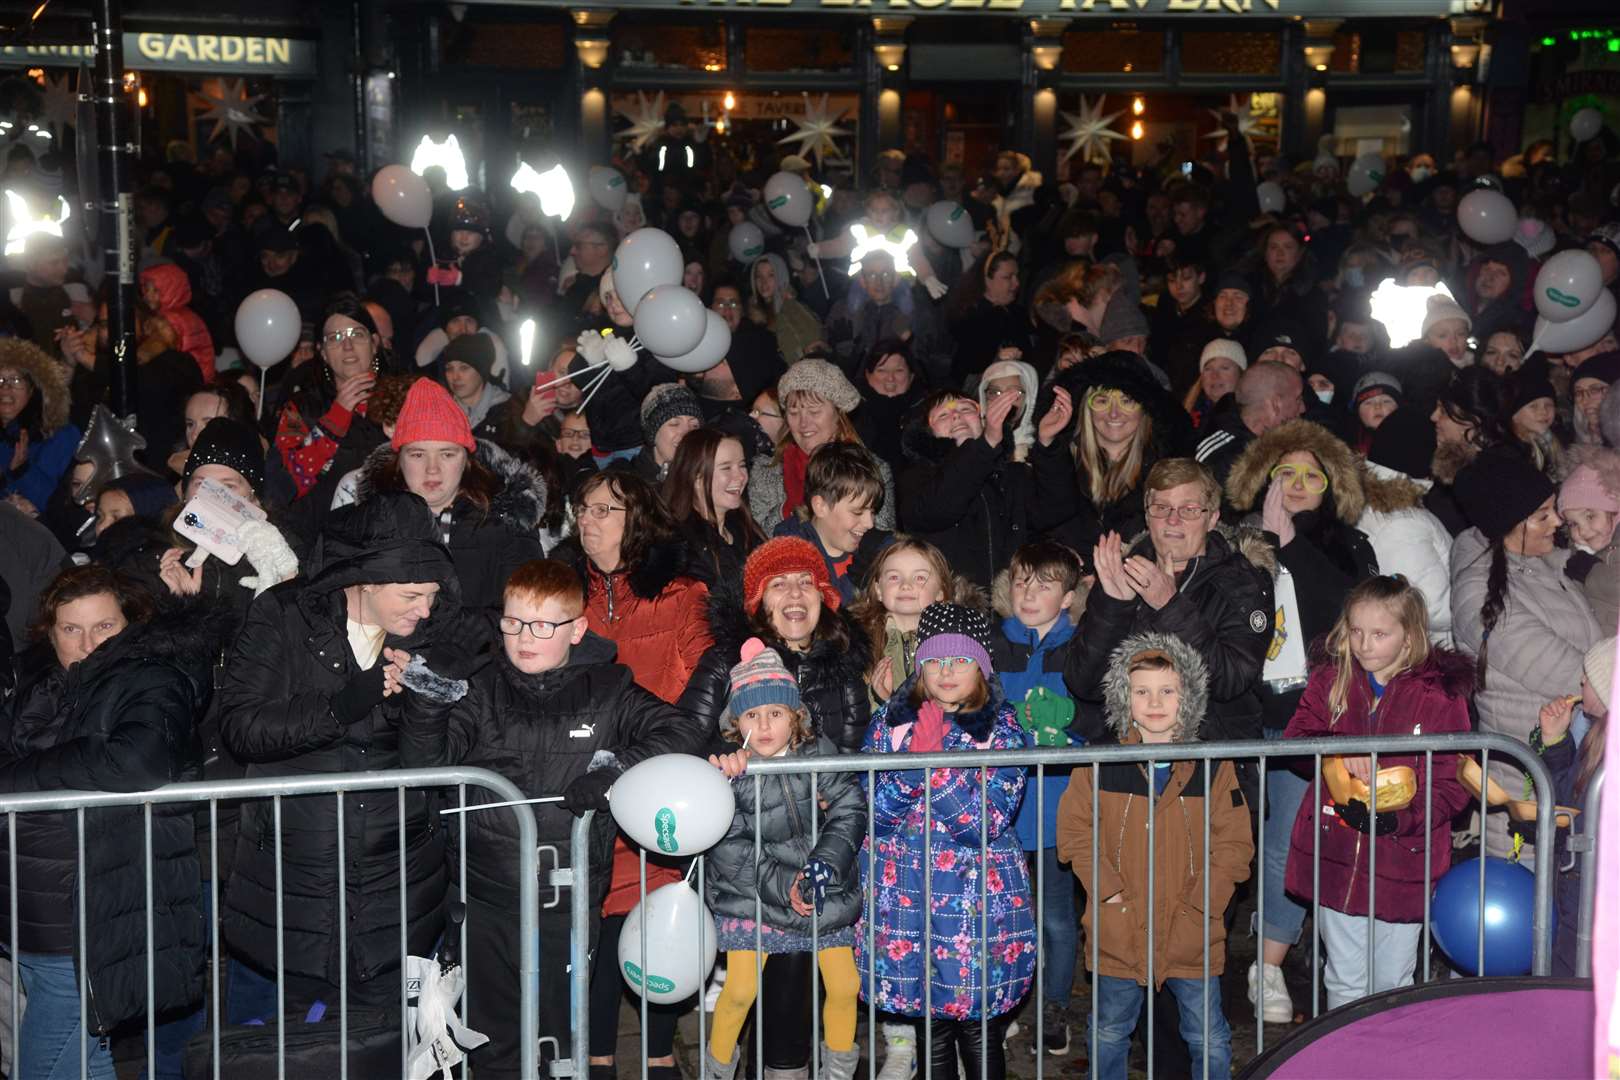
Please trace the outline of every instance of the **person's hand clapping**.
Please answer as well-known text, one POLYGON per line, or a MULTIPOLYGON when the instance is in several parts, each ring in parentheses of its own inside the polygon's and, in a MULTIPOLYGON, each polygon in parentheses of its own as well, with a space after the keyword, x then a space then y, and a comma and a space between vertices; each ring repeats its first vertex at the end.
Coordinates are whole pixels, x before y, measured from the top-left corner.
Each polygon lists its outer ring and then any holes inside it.
POLYGON ((1161 555, 1156 562, 1138 554, 1123 561, 1124 574, 1138 595, 1155 610, 1163 608, 1177 593, 1172 565, 1168 556, 1161 555))
POLYGON ((885 702, 893 695, 895 683, 893 661, 886 655, 874 666, 870 679, 870 686, 875 697, 885 702))
POLYGON ((1018 403, 1018 395, 1013 393, 1002 393, 991 400, 985 412, 983 439, 992 448, 998 447, 1002 440, 1006 423, 1018 403))
POLYGON ((1037 437, 1042 446, 1050 446, 1055 438, 1067 429, 1073 418, 1073 400, 1068 390, 1058 386, 1054 391, 1054 397, 1051 405, 1037 426, 1037 437))
POLYGON ((1115 600, 1126 601, 1134 599, 1138 594, 1124 570, 1121 540, 1117 533, 1110 532, 1103 535, 1095 546, 1093 551, 1097 585, 1103 589, 1104 594, 1115 600))
POLYGON ((1284 488, 1280 481, 1273 481, 1268 487, 1262 510, 1262 528, 1278 537, 1279 545, 1285 547, 1294 540, 1295 534, 1292 516, 1283 503, 1284 488))

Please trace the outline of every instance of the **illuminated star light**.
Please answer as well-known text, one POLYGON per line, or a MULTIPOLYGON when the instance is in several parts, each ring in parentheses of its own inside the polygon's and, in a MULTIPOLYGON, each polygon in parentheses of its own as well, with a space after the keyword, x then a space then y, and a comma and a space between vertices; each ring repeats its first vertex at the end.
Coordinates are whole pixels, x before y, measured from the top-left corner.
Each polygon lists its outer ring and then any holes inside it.
POLYGON ((78 94, 70 87, 68 75, 59 78, 47 78, 42 95, 42 122, 48 127, 54 127, 59 137, 66 127, 78 124, 78 94))
POLYGON ((238 131, 251 135, 253 127, 268 124, 268 118, 257 112, 256 107, 265 95, 247 95, 244 79, 223 81, 224 92, 221 97, 202 91, 198 95, 209 103, 209 108, 198 119, 206 121, 213 121, 215 125, 209 137, 209 142, 225 134, 234 147, 238 131))
POLYGON ((634 112, 620 108, 619 113, 631 121, 630 127, 619 134, 620 138, 629 139, 632 153, 638 153, 664 129, 665 95, 661 90, 650 103, 643 92, 637 91, 638 104, 634 112))
POLYGON ((537 196, 543 214, 565 220, 572 214, 576 200, 573 184, 564 167, 559 163, 545 173, 539 173, 526 162, 522 162, 510 182, 513 189, 520 193, 531 193, 537 196))
POLYGON ((1441 295, 1453 300, 1451 292, 1443 282, 1434 286, 1401 286, 1396 284, 1393 278, 1385 278, 1369 297, 1372 318, 1384 326, 1390 340, 1390 347, 1398 349, 1420 338, 1430 296, 1441 295))
POLYGON ((822 166, 824 157, 843 158, 843 154, 835 141, 837 136, 848 136, 852 133, 835 125, 845 116, 843 109, 836 115, 829 115, 829 94, 822 94, 819 104, 812 103, 809 93, 804 92, 805 110, 803 118, 795 120, 798 130, 778 140, 778 145, 796 142, 800 144, 797 152, 804 157, 814 157, 818 167, 822 166))
POLYGON ((1230 112, 1236 117, 1240 134, 1249 139, 1260 133, 1258 122, 1252 115, 1250 100, 1246 98, 1240 105, 1237 94, 1229 94, 1229 103, 1226 109, 1207 109, 1216 120, 1217 128, 1214 132, 1206 133, 1203 137, 1217 140, 1216 150, 1224 151, 1228 140, 1228 132, 1223 125, 1223 113, 1230 112))
POLYGON ((1080 113, 1062 112, 1068 126, 1059 139, 1068 144, 1060 158, 1060 166, 1078 153, 1083 162, 1099 162, 1105 164, 1109 161, 1108 140, 1124 140, 1126 136, 1109 128, 1111 123, 1123 113, 1124 109, 1104 116, 1103 111, 1106 104, 1106 95, 1101 95, 1093 106, 1084 95, 1080 95, 1080 113))
POLYGON ((448 187, 453 191, 459 191, 468 187, 470 182, 465 163, 465 158, 455 134, 450 134, 443 142, 435 143, 429 136, 424 135, 414 151, 410 166, 412 172, 420 176, 429 168, 437 166, 443 169, 448 187))
POLYGON ((882 232, 869 234, 863 224, 855 223, 850 226, 850 232, 857 244, 849 254, 850 276, 858 275, 861 262, 866 256, 875 252, 884 252, 892 256, 896 273, 902 275, 913 275, 914 271, 909 262, 908 254, 919 238, 914 230, 907 228, 899 241, 891 241, 882 232))
POLYGON ((43 215, 35 217, 25 197, 10 189, 4 191, 7 204, 7 212, 10 223, 4 247, 4 256, 11 257, 23 254, 29 239, 37 234, 63 238, 63 225, 70 218, 71 208, 67 200, 59 196, 60 212, 56 219, 43 215))

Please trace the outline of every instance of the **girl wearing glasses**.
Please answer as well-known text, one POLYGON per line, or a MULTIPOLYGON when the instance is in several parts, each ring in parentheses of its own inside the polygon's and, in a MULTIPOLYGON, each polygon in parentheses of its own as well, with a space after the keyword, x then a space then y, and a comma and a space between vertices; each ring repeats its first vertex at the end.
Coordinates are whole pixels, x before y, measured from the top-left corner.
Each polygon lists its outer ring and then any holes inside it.
MULTIPOLYGON (((1251 510, 1243 523, 1263 528, 1275 541, 1282 570, 1278 583, 1276 620, 1271 655, 1280 657, 1282 645, 1291 634, 1308 644, 1332 630, 1353 588, 1379 572, 1378 560, 1366 536, 1355 527, 1367 506, 1359 464, 1349 447, 1325 429, 1309 421, 1295 420, 1276 428, 1251 443, 1235 461, 1227 482, 1227 498, 1238 510, 1251 510), (1284 587, 1284 578, 1292 580, 1292 591, 1284 587)), ((1300 937, 1305 911, 1284 889, 1290 831, 1309 782, 1288 768, 1269 769, 1266 864, 1262 869, 1265 918, 1262 967, 1257 964, 1249 972, 1250 1002, 1260 1002, 1259 983, 1264 980, 1263 1009, 1268 1022, 1292 1022, 1294 1007, 1282 978, 1282 961, 1300 937)), ((1262 692, 1262 721, 1266 739, 1281 738, 1305 689, 1303 678, 1268 665, 1262 692)))

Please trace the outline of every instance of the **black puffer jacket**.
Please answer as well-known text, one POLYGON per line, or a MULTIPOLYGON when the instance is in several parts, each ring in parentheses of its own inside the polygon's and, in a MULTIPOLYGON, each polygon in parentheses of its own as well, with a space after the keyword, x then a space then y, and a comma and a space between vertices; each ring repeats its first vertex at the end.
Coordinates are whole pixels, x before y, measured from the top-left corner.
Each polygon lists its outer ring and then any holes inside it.
MULTIPOLYGON (((407 768, 459 764, 488 769, 515 782, 529 798, 557 794, 590 769, 603 767, 616 773, 658 754, 689 752, 701 744, 693 718, 636 685, 629 668, 617 663, 614 644, 588 631, 562 668, 534 675, 521 674, 502 654, 473 678, 467 696, 454 703, 408 692, 401 738, 401 765, 407 768)), ((468 814, 466 818, 468 884, 471 892, 488 902, 517 897, 516 821, 508 810, 468 814)), ((609 814, 597 814, 592 832, 591 893, 593 907, 599 907, 606 895, 612 870, 613 822, 609 814)), ((555 846, 565 866, 574 816, 557 803, 534 806, 539 844, 555 846)), ((470 803, 497 801, 491 793, 469 790, 470 803)), ((452 830, 449 859, 456 864, 458 838, 452 830)))
MULTIPOLYGON (((64 671, 51 657, 43 675, 18 698, 0 772, 0 792, 69 790, 136 792, 202 777, 195 724, 208 705, 211 622, 187 607, 125 630, 83 661, 64 671)), ((17 822, 19 948, 28 952, 74 953, 90 985, 87 1021, 92 1031, 103 1032, 146 1011, 146 893, 142 808, 129 806, 85 811, 87 876, 94 884, 85 896, 89 955, 79 955, 77 936, 79 889, 75 816, 71 813, 22 814, 17 822)), ((176 805, 152 809, 152 847, 156 1009, 176 1009, 202 1000, 206 934, 201 905, 201 877, 190 806, 176 805)), ((6 877, 0 874, 0 911, 10 911, 6 877)))
MULTIPOLYGON (((493 611, 501 607, 504 584, 512 571, 526 562, 543 558, 537 526, 545 511, 547 492, 543 479, 535 469, 489 441, 479 440, 475 458, 497 476, 501 486, 485 513, 463 496, 438 516, 441 538, 450 551, 459 583, 461 604, 470 611, 493 611)), ((357 482, 357 501, 363 503, 384 488, 384 479, 398 455, 388 444, 371 453, 357 482)))
MULTIPOLYGON (((640 422, 640 406, 647 392, 655 385, 676 381, 678 376, 654 357, 648 349, 638 349, 636 363, 626 371, 613 370, 592 395, 585 409, 594 447, 603 453, 634 449, 643 445, 645 438, 640 422)), ((607 321, 599 321, 585 332, 596 333, 609 329, 622 340, 633 338, 633 329, 613 327, 607 321)), ((590 366, 588 360, 581 353, 572 362, 570 370, 577 373, 590 366)), ((585 385, 599 373, 594 372, 579 382, 585 385)))
POLYGON ((909 464, 897 477, 898 519, 902 531, 935 544, 945 555, 950 566, 980 587, 988 589, 996 572, 1005 566, 1030 533, 1028 518, 1034 482, 1030 464, 1013 460, 1011 431, 1005 432, 997 446, 992 447, 982 436, 959 444, 932 434, 926 416, 913 414, 904 431, 901 445, 909 464))
POLYGON ((732 582, 708 596, 708 618, 714 645, 705 653, 678 704, 688 712, 703 720, 708 735, 718 743, 718 721, 728 699, 730 670, 740 661, 740 648, 749 637, 759 636, 766 646, 775 650, 794 677, 817 734, 830 740, 844 754, 859 751, 870 720, 870 706, 864 676, 872 660, 866 634, 842 611, 822 610, 821 619, 837 619, 849 643, 841 650, 832 640, 817 638, 808 652, 798 654, 773 634, 760 635, 752 628, 735 591, 740 583, 732 582))
MULTIPOLYGON (((791 887, 813 857, 832 871, 824 902, 815 924, 819 949, 853 944, 852 929, 862 910, 862 890, 854 862, 867 828, 865 797, 857 773, 829 773, 819 776, 813 801, 808 774, 765 776, 757 781, 745 775, 733 784, 737 812, 727 833, 708 854, 705 882, 708 903, 720 923, 721 949, 753 949, 753 928, 729 928, 729 919, 750 923, 756 918, 756 895, 764 926, 779 933, 762 935, 765 952, 808 951, 812 945, 812 919, 794 912, 790 900, 791 887), (755 861, 755 828, 759 831, 760 857, 755 861), (812 821, 819 817, 819 830, 812 844, 812 821)), ((838 749, 823 737, 789 751, 786 757, 837 757, 838 749)), ((801 886, 801 898, 811 902, 814 893, 808 884, 801 886)))
MULTIPOLYGON (((1260 675, 1272 637, 1274 552, 1258 531, 1217 526, 1207 537, 1206 552, 1177 576, 1177 594, 1158 611, 1139 598, 1121 602, 1107 595, 1101 587, 1092 589, 1064 669, 1065 680, 1080 704, 1073 728, 1091 742, 1114 738, 1102 710, 1104 678, 1112 651, 1130 635, 1151 632, 1173 634, 1198 652, 1209 668, 1209 712, 1200 735, 1207 741, 1260 738, 1261 729, 1260 675)), ((1151 538, 1146 534, 1130 545, 1129 553, 1157 561, 1151 538)))
MULTIPOLYGON (((221 727, 226 746, 245 764, 250 777, 355 772, 394 768, 400 765, 398 722, 404 706, 396 696, 376 705, 352 725, 333 713, 333 698, 361 674, 347 639, 344 588, 354 584, 441 582, 435 613, 406 640, 387 639, 386 645, 421 653, 438 672, 450 673, 445 651, 461 652, 481 635, 461 618, 454 571, 427 506, 415 495, 378 495, 362 505, 336 510, 307 567, 310 580, 279 585, 252 603, 221 688, 221 727)), ((286 971, 335 983, 339 974, 335 799, 320 796, 287 800, 281 808, 286 971)), ((342 828, 348 861, 345 881, 351 978, 367 979, 397 968, 399 957, 399 818, 392 793, 364 793, 344 799, 342 828)), ((276 882, 272 806, 256 800, 243 808, 235 868, 223 901, 223 929, 231 946, 263 970, 275 970, 276 882)), ((445 882, 442 832, 427 793, 409 790, 405 798, 407 946, 425 956, 439 933, 445 882)))

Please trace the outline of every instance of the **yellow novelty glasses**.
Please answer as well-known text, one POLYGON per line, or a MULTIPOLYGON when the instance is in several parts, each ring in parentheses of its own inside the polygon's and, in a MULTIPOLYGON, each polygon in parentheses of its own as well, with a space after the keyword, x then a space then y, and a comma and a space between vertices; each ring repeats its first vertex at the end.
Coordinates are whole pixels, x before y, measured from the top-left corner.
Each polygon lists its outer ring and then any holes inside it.
POLYGON ((1310 466, 1295 464, 1281 464, 1274 467, 1269 473, 1269 477, 1274 480, 1280 479, 1286 485, 1298 484, 1308 491, 1314 493, 1321 493, 1326 491, 1329 485, 1329 480, 1325 472, 1310 466))

